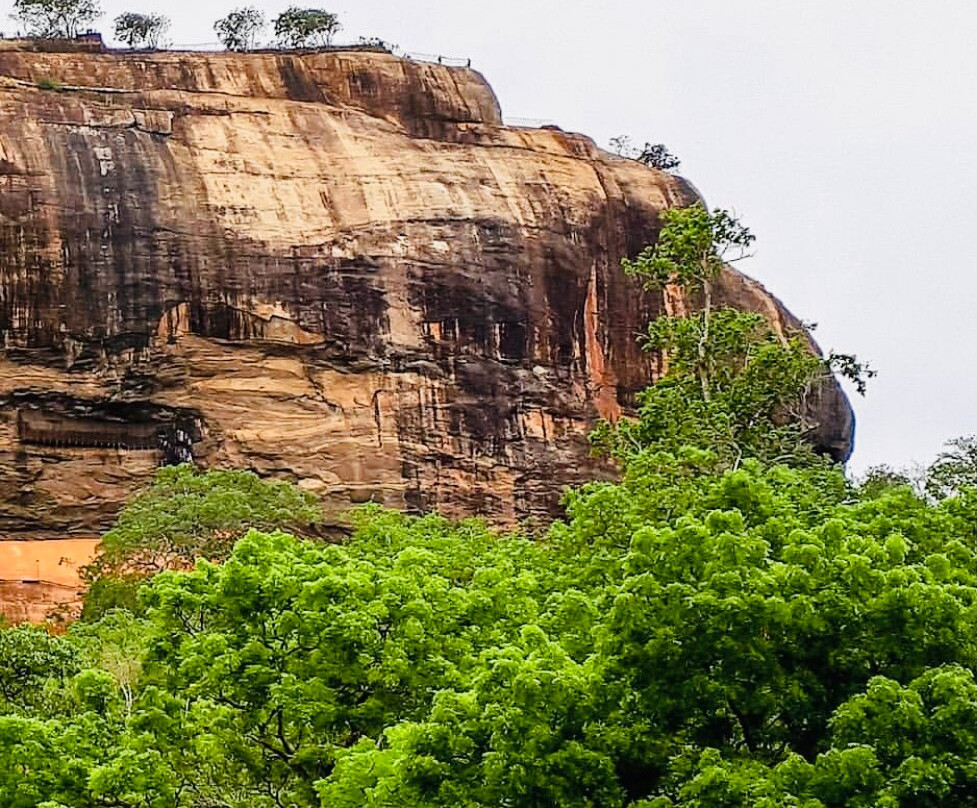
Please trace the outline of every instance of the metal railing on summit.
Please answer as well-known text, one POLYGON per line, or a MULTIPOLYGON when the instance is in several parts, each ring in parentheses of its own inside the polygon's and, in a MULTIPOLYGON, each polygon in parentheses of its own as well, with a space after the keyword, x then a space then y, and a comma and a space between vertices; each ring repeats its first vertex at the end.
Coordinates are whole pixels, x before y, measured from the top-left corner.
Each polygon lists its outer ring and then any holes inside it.
MULTIPOLYGON (((399 47, 381 40, 365 39, 354 43, 344 43, 304 48, 283 48, 272 42, 256 44, 246 52, 255 53, 278 53, 287 52, 310 53, 322 53, 352 51, 364 51, 388 53, 404 60, 439 64, 445 66, 471 68, 472 64, 471 58, 450 56, 412 51, 401 51, 399 47)), ((229 52, 225 45, 220 42, 175 43, 166 41, 154 48, 136 49, 112 46, 111 50, 117 51, 148 52, 204 52, 208 53, 229 52)), ((87 38, 95 37, 101 45, 101 36, 96 32, 87 32, 71 40, 48 40, 41 38, 25 38, 18 36, 11 36, 0 33, 0 40, 12 40, 84 44, 87 38)))
POLYGON ((504 125, 516 128, 530 128, 537 129, 557 125, 555 121, 548 119, 540 119, 516 117, 504 116, 504 125))
POLYGON ((402 58, 412 61, 420 61, 440 64, 446 66, 471 68, 471 58, 452 57, 435 54, 430 54, 415 52, 403 52, 402 58))
POLYGON ((204 43, 168 43, 160 45, 158 50, 165 51, 210 52, 218 52, 226 50, 225 46, 219 42, 208 42, 204 43))
MULTIPOLYGON (((398 48, 381 43, 358 42, 353 43, 294 49, 287 49, 302 52, 322 52, 365 51, 389 53, 405 60, 434 63, 446 66, 471 68, 472 58, 455 57, 410 51, 398 52, 398 48)), ((204 43, 168 43, 161 46, 158 50, 218 52, 227 50, 221 42, 206 42, 204 43)), ((254 47, 250 52, 264 53, 271 52, 282 52, 286 50, 269 43, 254 47)))

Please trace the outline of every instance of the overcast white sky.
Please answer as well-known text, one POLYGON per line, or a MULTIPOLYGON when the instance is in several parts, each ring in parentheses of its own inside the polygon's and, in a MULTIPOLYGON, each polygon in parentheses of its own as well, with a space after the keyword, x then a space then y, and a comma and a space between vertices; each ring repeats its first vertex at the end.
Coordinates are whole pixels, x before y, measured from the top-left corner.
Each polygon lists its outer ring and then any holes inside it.
MULTIPOLYGON (((681 171, 702 191, 710 205, 732 208, 758 237, 756 256, 739 267, 763 282, 802 319, 819 323, 816 335, 824 348, 856 353, 879 370, 866 399, 853 396, 858 418, 854 471, 885 461, 896 466, 929 461, 947 438, 977 431, 977 62, 977 9, 972 0, 822 0, 790 4, 779 0, 702 0, 591 2, 576 0, 401 0, 339 0, 325 6, 340 15, 345 28, 337 40, 376 35, 410 50, 470 58, 494 86, 507 116, 549 119, 566 129, 590 134, 603 147, 613 135, 628 133, 637 141, 665 142, 683 161, 681 171)), ((173 18, 172 41, 186 44, 213 42, 212 21, 237 5, 252 2, 273 16, 290 2, 183 0, 139 4, 102 0, 107 13, 100 27, 109 31, 111 18, 122 11, 162 11, 173 18)))

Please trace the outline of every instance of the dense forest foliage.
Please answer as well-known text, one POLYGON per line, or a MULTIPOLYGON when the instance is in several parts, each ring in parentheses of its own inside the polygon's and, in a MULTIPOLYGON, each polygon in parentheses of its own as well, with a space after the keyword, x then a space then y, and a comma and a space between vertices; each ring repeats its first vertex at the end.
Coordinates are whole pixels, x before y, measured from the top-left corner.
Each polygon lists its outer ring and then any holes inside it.
POLYGON ((655 321, 645 343, 670 359, 665 378, 644 392, 637 419, 597 429, 594 445, 619 459, 620 481, 591 483, 566 494, 566 517, 534 537, 431 515, 414 517, 371 506, 354 513, 352 535, 340 541, 315 538, 316 505, 305 493, 243 472, 198 472, 188 467, 161 470, 157 484, 123 512, 91 577, 86 617, 61 636, 26 626, 0 631, 0 805, 12 808, 663 808, 784 808, 977 806, 977 493, 972 439, 955 441, 921 484, 884 469, 857 484, 805 445, 804 398, 832 367, 865 378, 853 357, 815 357, 801 335, 777 335, 763 319, 710 306, 710 287, 727 249, 748 247, 749 236, 727 217, 694 208, 669 214, 659 245, 626 266, 646 284, 679 284, 705 303, 692 315, 655 321))

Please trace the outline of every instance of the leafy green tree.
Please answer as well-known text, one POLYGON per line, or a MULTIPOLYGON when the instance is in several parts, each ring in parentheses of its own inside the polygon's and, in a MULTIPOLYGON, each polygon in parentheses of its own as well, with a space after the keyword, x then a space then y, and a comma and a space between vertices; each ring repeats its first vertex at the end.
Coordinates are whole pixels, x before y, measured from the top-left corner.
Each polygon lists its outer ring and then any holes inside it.
POLYGON ((255 7, 243 7, 234 10, 224 17, 217 20, 214 24, 214 29, 223 45, 227 50, 241 52, 254 50, 257 37, 266 24, 264 13, 255 7))
POLYGON ((329 775, 340 752, 363 738, 381 739, 384 728, 402 718, 423 717, 437 689, 464 685, 480 650, 522 621, 535 602, 531 592, 522 595, 512 581, 520 577, 518 559, 537 551, 525 540, 509 546, 475 523, 456 530, 439 518, 414 521, 378 515, 349 547, 313 545, 282 535, 249 534, 221 566, 202 564, 191 575, 168 573, 156 577, 146 591, 153 636, 146 668, 152 680, 175 697, 191 693, 194 709, 205 710, 212 742, 225 749, 239 779, 257 792, 269 788, 283 803, 316 804, 314 782, 329 775))
POLYGON ((97 0, 13 0, 14 18, 24 25, 28 36, 47 38, 73 38, 98 18, 102 12, 97 0))
POLYGON ((291 6, 274 19, 274 30, 277 41, 285 48, 299 48, 331 45, 333 37, 341 28, 337 15, 321 9, 305 8, 291 6))
MULTIPOLYGON (((694 355, 684 357, 687 364, 691 364, 700 381, 703 401, 709 402, 711 394, 710 327, 713 314, 713 289, 726 264, 744 258, 755 237, 726 211, 718 210, 710 213, 699 203, 686 208, 666 209, 661 215, 663 227, 655 244, 644 249, 634 260, 624 259, 621 264, 626 273, 639 278, 647 288, 658 289, 673 286, 686 293, 702 293, 701 315, 694 318, 680 318, 695 324, 693 330, 694 355)), ((657 322, 670 323, 659 327, 663 337, 676 325, 671 318, 660 318, 657 322)), ((664 346, 659 343, 653 346, 660 349, 664 346)))
POLYGON ((0 712, 12 712, 28 711, 44 703, 45 696, 52 686, 60 686, 81 667, 76 649, 66 641, 40 628, 22 626, 13 628, 0 629, 0 712))
POLYGON ((831 720, 832 747, 810 762, 795 755, 772 767, 747 759, 725 757, 716 750, 708 750, 688 763, 688 777, 675 800, 662 803, 687 808, 711 806, 839 806, 895 808, 977 805, 977 777, 974 770, 975 748, 974 720, 977 715, 977 692, 972 671, 957 666, 948 666, 929 670, 906 685, 884 677, 873 678, 864 691, 838 708, 831 720))
POLYGON ((954 439, 946 444, 947 448, 927 470, 926 489, 931 496, 940 499, 962 493, 966 489, 977 490, 977 437, 973 435, 954 439))
POLYGON ((684 446, 706 446, 717 452, 726 464, 733 465, 750 456, 795 462, 813 462, 814 458, 805 438, 815 426, 804 409, 808 392, 819 379, 824 366, 800 334, 785 340, 775 333, 762 315, 721 309, 701 318, 659 318, 649 328, 645 349, 663 352, 669 369, 657 383, 639 394, 637 420, 623 420, 612 430, 604 426, 595 435, 595 443, 609 447, 623 462, 630 462, 635 454, 649 448, 675 451, 684 446))
POLYGON ((577 662, 537 625, 527 625, 507 644, 484 655, 481 672, 467 692, 444 690, 437 694, 424 721, 401 724, 388 732, 383 748, 366 739, 340 758, 335 775, 320 785, 320 804, 348 808, 356 806, 447 806, 458 805, 563 806, 621 805, 623 796, 612 756, 588 737, 588 725, 605 719, 599 711, 601 680, 588 665, 577 662))
POLYGON ((113 607, 135 608, 135 590, 143 580, 165 569, 191 567, 197 558, 220 560, 228 555, 234 543, 252 528, 260 530, 288 530, 301 535, 308 533, 323 516, 314 496, 287 482, 263 480, 250 472, 231 470, 199 471, 185 464, 160 469, 152 486, 124 508, 112 529, 103 535, 97 559, 83 570, 83 577, 89 584, 83 615, 85 619, 96 619, 113 607))
POLYGON ((63 770, 57 762, 60 757, 57 741, 57 727, 43 720, 25 717, 0 715, 0 803, 11 808, 35 808, 59 791, 58 785, 63 779, 63 770))
MULTIPOLYGON (((969 626, 974 615, 977 578, 973 519, 945 506, 933 507, 904 487, 859 503, 837 469, 768 467, 752 459, 736 470, 694 475, 689 469, 709 467, 701 453, 670 471, 662 453, 642 480, 634 466, 619 499, 614 484, 596 484, 577 495, 568 523, 556 526, 532 570, 543 583, 539 608, 497 651, 484 651, 469 685, 439 691, 426 717, 387 729, 384 743, 367 737, 339 756, 337 767, 319 786, 322 806, 570 805, 631 806, 800 805, 874 805, 901 776, 897 760, 886 770, 880 752, 840 732, 840 719, 882 676, 910 687, 955 664, 972 679, 977 651, 969 626), (684 489, 677 517, 661 509, 661 501, 684 489)), ((956 763, 950 793, 940 784, 917 783, 915 795, 936 806, 946 793, 968 794, 974 772, 956 763)), ((968 721, 967 688, 946 695, 968 721)))
POLYGON ((170 21, 167 16, 158 14, 146 14, 130 12, 125 12, 114 19, 114 37, 124 43, 131 49, 138 48, 156 49, 159 45, 160 38, 170 26, 170 21))
POLYGON ((622 267, 647 287, 676 293, 695 307, 688 314, 660 317, 650 323, 643 347, 660 355, 667 370, 661 379, 639 395, 638 420, 625 420, 613 428, 604 424, 595 434, 595 443, 626 463, 645 449, 676 451, 683 446, 700 446, 716 452, 725 464, 735 466, 745 457, 759 457, 776 462, 810 463, 815 459, 804 438, 818 425, 810 421, 807 404, 811 392, 835 370, 852 378, 862 391, 865 377, 874 373, 851 356, 834 354, 823 360, 804 333, 779 334, 762 315, 715 306, 715 287, 726 266, 745 257, 755 237, 725 210, 708 211, 697 203, 687 208, 665 210, 662 214, 663 227, 655 244, 644 249, 635 259, 624 259, 622 267))
POLYGON ((127 715, 131 714, 142 673, 142 661, 145 653, 147 640, 147 622, 122 608, 107 612, 97 623, 80 623, 72 627, 71 639, 85 668, 103 671, 114 679, 125 703, 127 715))

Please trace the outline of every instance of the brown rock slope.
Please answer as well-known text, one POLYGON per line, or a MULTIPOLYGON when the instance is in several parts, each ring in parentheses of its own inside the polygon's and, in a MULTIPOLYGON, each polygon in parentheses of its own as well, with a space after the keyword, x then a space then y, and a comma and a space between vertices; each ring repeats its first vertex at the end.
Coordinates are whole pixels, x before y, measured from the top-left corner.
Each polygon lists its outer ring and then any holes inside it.
MULTIPOLYGON (((588 457, 585 436, 598 414, 615 417, 656 374, 654 360, 638 351, 634 334, 665 308, 661 295, 639 293, 619 270, 619 260, 655 238, 658 211, 695 198, 685 181, 602 152, 588 138, 555 130, 505 127, 493 92, 478 73, 360 51, 295 55, 24 53, 0 50, 0 457, 0 536, 42 537, 97 533, 160 463, 188 459, 291 477, 323 496, 333 513, 367 500, 458 515, 478 512, 505 520, 552 512, 563 486, 602 471, 588 457)), ((850 450, 851 413, 843 394, 832 385, 822 392, 822 446, 841 458, 850 450)), ((724 295, 741 307, 762 310, 781 326, 796 322, 760 285, 730 271, 724 295)))

